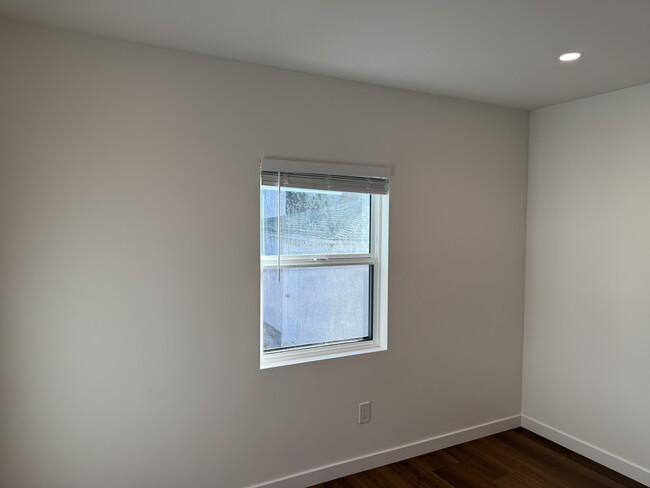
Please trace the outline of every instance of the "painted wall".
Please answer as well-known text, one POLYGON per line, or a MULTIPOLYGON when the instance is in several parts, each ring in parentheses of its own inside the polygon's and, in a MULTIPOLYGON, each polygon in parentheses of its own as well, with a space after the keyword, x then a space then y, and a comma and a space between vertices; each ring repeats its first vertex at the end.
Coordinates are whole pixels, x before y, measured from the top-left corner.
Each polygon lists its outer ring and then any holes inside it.
POLYGON ((526 112, 309 75, 2 21, 0 25, 0 465, 0 487, 21 488, 243 487, 520 413, 528 116, 526 112), (264 155, 392 166, 391 193, 389 348, 387 352, 259 371, 259 158, 264 155), (357 426, 358 402, 373 401, 372 423, 357 426))
POLYGON ((650 484, 650 84, 534 111, 531 116, 529 174, 523 414, 549 427, 549 434, 576 438, 589 454, 603 461, 612 461, 617 468, 650 484))

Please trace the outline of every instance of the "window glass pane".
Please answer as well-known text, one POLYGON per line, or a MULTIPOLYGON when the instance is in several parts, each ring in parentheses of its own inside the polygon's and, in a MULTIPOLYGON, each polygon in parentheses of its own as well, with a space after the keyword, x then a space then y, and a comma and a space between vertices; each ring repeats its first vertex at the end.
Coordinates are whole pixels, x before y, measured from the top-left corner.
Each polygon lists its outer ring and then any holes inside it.
MULTIPOLYGON (((321 191, 282 188, 280 194, 280 243, 282 255, 328 254, 365 254, 370 252, 370 195, 361 193, 321 191)), ((277 188, 263 186, 261 194, 262 214, 262 256, 277 255, 278 236, 277 232, 278 212, 278 197, 277 188)))
POLYGON ((280 282, 277 278, 277 268, 266 268, 263 272, 263 339, 265 351, 341 341, 371 340, 371 313, 372 265, 346 265, 344 266, 327 266, 286 268, 282 269, 280 282))

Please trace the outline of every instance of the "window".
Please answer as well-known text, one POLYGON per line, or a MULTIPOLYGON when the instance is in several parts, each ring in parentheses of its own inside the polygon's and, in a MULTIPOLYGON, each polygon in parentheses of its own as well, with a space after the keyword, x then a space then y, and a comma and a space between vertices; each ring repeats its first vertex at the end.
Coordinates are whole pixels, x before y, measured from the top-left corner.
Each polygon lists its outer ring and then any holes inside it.
POLYGON ((289 161, 263 158, 260 181, 261 221, 261 326, 260 365, 264 368, 382 350, 387 348, 388 177, 389 170, 384 168, 289 161))

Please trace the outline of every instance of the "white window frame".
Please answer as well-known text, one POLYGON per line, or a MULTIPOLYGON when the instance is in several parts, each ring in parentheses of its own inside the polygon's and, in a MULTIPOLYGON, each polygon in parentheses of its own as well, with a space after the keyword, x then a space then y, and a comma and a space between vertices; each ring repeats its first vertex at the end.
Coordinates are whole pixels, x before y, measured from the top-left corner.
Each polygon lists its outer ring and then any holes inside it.
MULTIPOLYGON (((388 345, 388 247, 389 195, 371 194, 371 223, 370 252, 363 254, 281 256, 280 269, 295 267, 325 267, 356 264, 371 265, 373 269, 371 339, 367 340, 322 344, 265 352, 263 340, 263 312, 264 308, 263 277, 264 270, 278 268, 278 256, 264 256, 260 246, 260 369, 263 369, 382 351, 386 350, 388 345)), ((350 176, 380 176, 388 179, 391 170, 384 168, 279 160, 262 158, 262 170, 270 171, 274 170, 301 173, 332 174, 350 176)), ((262 202, 260 202, 260 239, 262 235, 262 202)))

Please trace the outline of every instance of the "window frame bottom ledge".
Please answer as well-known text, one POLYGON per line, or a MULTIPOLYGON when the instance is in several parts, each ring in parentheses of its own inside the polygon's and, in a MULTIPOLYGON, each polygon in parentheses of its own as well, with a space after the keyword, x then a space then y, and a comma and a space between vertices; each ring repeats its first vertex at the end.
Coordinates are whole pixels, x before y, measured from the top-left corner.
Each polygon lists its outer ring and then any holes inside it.
POLYGON ((267 369, 284 366, 327 360, 337 358, 384 351, 387 351, 387 346, 379 344, 374 342, 337 345, 315 348, 265 353, 260 354, 260 369, 267 369))

